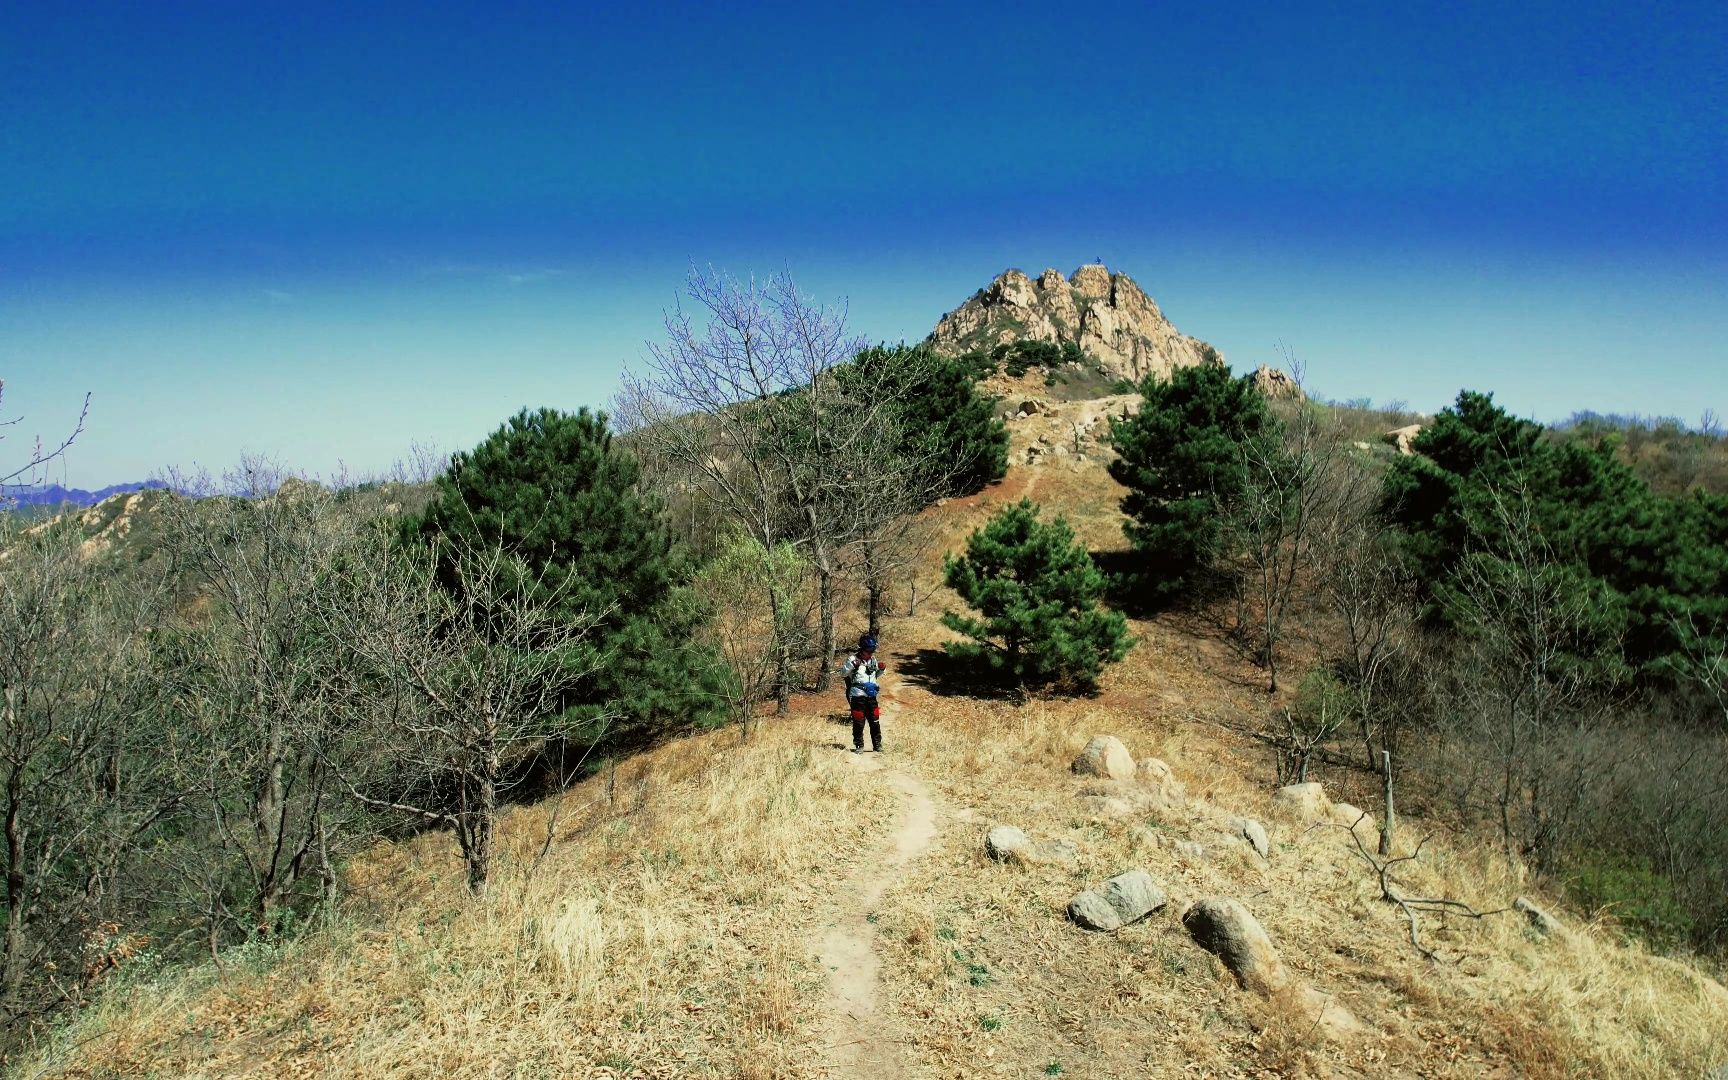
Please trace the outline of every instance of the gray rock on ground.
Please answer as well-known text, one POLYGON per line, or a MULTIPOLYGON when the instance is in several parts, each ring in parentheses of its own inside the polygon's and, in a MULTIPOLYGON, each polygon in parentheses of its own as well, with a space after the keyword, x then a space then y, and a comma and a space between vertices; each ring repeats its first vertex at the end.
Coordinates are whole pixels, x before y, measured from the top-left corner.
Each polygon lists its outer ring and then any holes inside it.
POLYGON ((999 825, 993 827, 987 832, 985 840, 986 851, 990 856, 999 860, 1007 860, 1017 852, 1029 847, 1031 843, 1030 839, 1022 829, 1013 826, 999 825))
POLYGON ((1331 803, 1320 782, 1307 782, 1283 787, 1275 792, 1273 799, 1274 806, 1284 812, 1306 821, 1326 820, 1330 817, 1331 803))
POLYGON ((1112 931, 1140 920, 1165 905, 1169 897, 1144 870, 1134 870, 1117 875, 1098 887, 1081 892, 1069 902, 1068 911, 1070 918, 1084 929, 1096 931, 1112 931))
POLYGON ((1020 828, 1012 826, 995 826, 986 834, 985 845, 987 853, 997 860, 1027 865, 1050 864, 1073 865, 1078 862, 1078 847, 1073 841, 1062 839, 1034 841, 1020 828))
POLYGON ((1204 846, 1196 841, 1188 840, 1181 840, 1174 843, 1173 850, 1186 861, 1193 863, 1202 863, 1208 861, 1208 854, 1204 846))
POLYGON ((1218 957, 1243 987, 1269 997, 1276 995, 1290 999, 1313 1026, 1328 1040, 1343 1041, 1365 1034, 1366 1028, 1344 1005, 1296 978, 1284 965, 1263 926, 1238 900, 1225 898, 1206 898, 1195 903, 1182 916, 1183 925, 1200 946, 1218 957))
POLYGON ((1366 846, 1373 847, 1377 844, 1378 826, 1372 814, 1366 812, 1348 803, 1337 803, 1330 808, 1329 817, 1332 822, 1349 828, 1366 846))
POLYGON ((1136 774, 1140 782, 1157 793, 1162 804, 1172 806, 1181 806, 1186 800, 1185 787, 1176 777, 1168 764, 1154 756, 1141 760, 1137 768, 1136 774))
MULTIPOLYGON (((1513 908, 1524 916, 1530 926, 1536 933, 1545 938, 1564 936, 1565 929, 1562 923, 1526 897, 1520 896, 1513 901, 1513 908)), ((1723 1080, 1728 1080, 1726 1075, 1723 1080)))
POLYGON ((1262 859, 1269 858, 1269 840, 1264 826, 1256 820, 1243 817, 1234 817, 1231 822, 1232 827, 1254 850, 1262 859))
POLYGON ((1225 898, 1207 898, 1196 902, 1182 915, 1182 922, 1197 944, 1218 957, 1244 987, 1269 995, 1289 982, 1288 972, 1265 930, 1248 909, 1237 900, 1225 898))
POLYGON ((1137 768, 1135 761, 1124 744, 1114 736, 1100 735, 1092 738, 1071 765, 1071 770, 1077 774, 1117 780, 1127 780, 1135 777, 1137 768))

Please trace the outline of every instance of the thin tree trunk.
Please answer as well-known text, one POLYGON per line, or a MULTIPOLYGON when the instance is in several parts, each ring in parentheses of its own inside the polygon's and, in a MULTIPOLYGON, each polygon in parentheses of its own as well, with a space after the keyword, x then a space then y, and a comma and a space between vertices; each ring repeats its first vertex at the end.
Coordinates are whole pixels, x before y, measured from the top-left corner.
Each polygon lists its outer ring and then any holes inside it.
POLYGON ((786 715, 789 711, 790 687, 790 650, 787 638, 785 602, 775 584, 771 582, 768 586, 771 616, 775 670, 775 687, 778 715, 786 715))
MULTIPOLYGON (((23 950, 26 880, 23 868, 25 860, 22 839, 22 770, 15 763, 8 777, 5 834, 7 861, 6 891, 8 908, 5 935, 4 975, 5 997, 8 1006, 14 1006, 23 980, 23 950)), ((6 694, 9 719, 12 707, 13 692, 9 688, 6 694)))
POLYGON ((1394 800, 1394 785, 1391 761, 1389 751, 1382 751, 1384 804, 1382 828, 1379 840, 1378 854, 1384 857, 1390 857, 1392 853, 1396 823, 1394 800))
POLYGON ((832 663, 835 653, 835 604, 834 573, 830 567, 818 566, 820 622, 820 661, 815 688, 818 692, 829 690, 832 680, 832 663))

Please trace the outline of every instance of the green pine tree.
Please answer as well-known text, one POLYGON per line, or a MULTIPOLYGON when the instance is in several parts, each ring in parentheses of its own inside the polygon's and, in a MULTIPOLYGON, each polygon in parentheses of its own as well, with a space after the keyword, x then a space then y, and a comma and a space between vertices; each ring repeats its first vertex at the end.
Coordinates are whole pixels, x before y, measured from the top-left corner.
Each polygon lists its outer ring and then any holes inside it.
POLYGON ((1008 432, 995 411, 999 400, 978 392, 973 375, 964 363, 938 354, 926 346, 878 346, 862 351, 852 364, 838 372, 858 393, 891 395, 896 444, 884 458, 898 468, 903 463, 921 472, 908 487, 936 498, 973 494, 1006 475, 1008 432))
MULTIPOLYGON (((575 620, 600 619, 575 661, 592 670, 568 699, 559 726, 584 742, 601 736, 611 745, 637 741, 669 728, 723 721, 727 696, 723 666, 712 649, 694 641, 708 614, 687 584, 692 566, 674 546, 657 503, 640 488, 640 466, 632 453, 614 445, 605 414, 544 409, 519 412, 472 451, 455 455, 428 508, 404 524, 406 537, 449 549, 502 547, 519 558, 540 589, 575 620)), ((444 566, 446 586, 456 588, 456 578, 444 566)))
POLYGON ((1251 456, 1270 460, 1277 455, 1270 446, 1250 456, 1250 443, 1277 439, 1277 422, 1249 377, 1234 377, 1219 363, 1178 368, 1167 381, 1150 374, 1139 386, 1144 401, 1138 415, 1112 423, 1112 441, 1119 457, 1109 465, 1112 477, 1129 489, 1121 504, 1129 519, 1123 528, 1140 557, 1139 582, 1154 596, 1167 598, 1194 584, 1215 559, 1247 482, 1245 462, 1251 456))
POLYGON ((1025 499, 995 515, 969 538, 965 557, 945 559, 945 580, 981 617, 944 613, 942 623, 968 640, 947 644, 949 655, 985 665, 998 675, 1021 686, 1063 686, 1084 691, 1092 690, 1104 665, 1121 660, 1132 643, 1122 614, 1098 609, 1106 581, 1063 517, 1041 522, 1037 505, 1025 499))

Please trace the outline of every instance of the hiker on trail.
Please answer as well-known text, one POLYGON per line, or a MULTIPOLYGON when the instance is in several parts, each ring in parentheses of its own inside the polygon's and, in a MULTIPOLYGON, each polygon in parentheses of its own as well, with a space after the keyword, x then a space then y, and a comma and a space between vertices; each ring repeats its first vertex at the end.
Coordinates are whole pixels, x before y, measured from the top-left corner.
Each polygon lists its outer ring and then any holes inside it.
POLYGON ((860 638, 857 652, 849 657, 842 669, 852 724, 853 753, 863 752, 863 733, 866 720, 869 726, 872 752, 882 752, 882 743, 878 697, 878 680, 885 668, 875 657, 877 641, 873 635, 867 633, 860 638))

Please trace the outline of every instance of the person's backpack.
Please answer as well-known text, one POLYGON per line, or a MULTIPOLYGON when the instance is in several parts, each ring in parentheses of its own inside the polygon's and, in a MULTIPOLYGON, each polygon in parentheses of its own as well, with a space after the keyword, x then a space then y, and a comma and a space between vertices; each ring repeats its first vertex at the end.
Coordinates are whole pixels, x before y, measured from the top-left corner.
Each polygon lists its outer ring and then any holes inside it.
POLYGON ((852 685, 862 690, 865 696, 872 698, 878 697, 879 688, 876 679, 881 670, 881 664, 873 658, 867 661, 862 661, 855 666, 850 678, 852 685))

